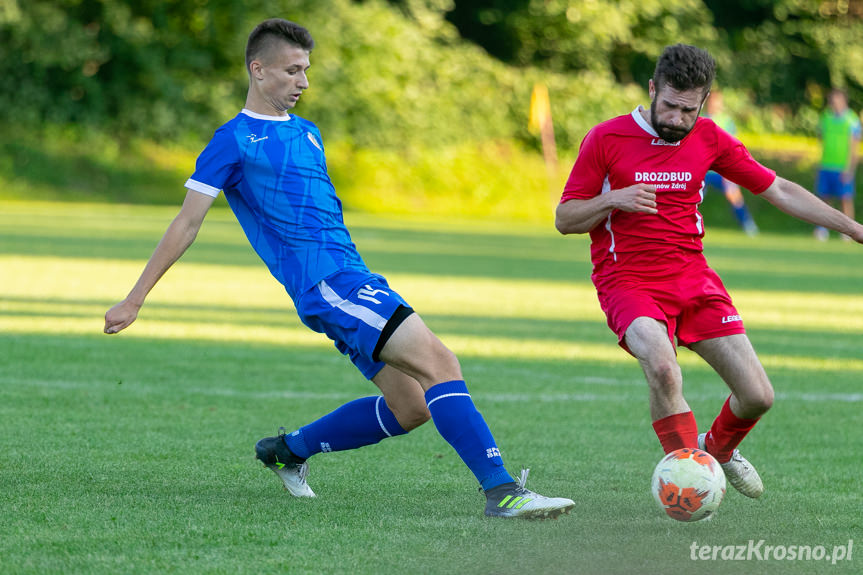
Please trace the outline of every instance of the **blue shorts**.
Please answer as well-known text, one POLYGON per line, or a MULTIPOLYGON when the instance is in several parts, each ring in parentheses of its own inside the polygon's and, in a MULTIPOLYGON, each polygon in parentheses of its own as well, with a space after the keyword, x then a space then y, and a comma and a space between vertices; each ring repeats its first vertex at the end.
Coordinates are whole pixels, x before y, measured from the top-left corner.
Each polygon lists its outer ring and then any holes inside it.
POLYGON ((390 320, 400 307, 411 309, 403 298, 391 289, 385 279, 381 275, 351 270, 344 270, 329 276, 301 295, 296 301, 297 312, 302 322, 315 331, 326 334, 335 343, 335 347, 349 358, 367 379, 372 379, 385 365, 377 356, 382 333, 390 320))
POLYGON ((816 184, 817 195, 822 198, 828 197, 841 199, 846 198, 853 197, 855 189, 853 179, 849 182, 842 182, 842 172, 833 170, 821 169, 818 172, 816 184))

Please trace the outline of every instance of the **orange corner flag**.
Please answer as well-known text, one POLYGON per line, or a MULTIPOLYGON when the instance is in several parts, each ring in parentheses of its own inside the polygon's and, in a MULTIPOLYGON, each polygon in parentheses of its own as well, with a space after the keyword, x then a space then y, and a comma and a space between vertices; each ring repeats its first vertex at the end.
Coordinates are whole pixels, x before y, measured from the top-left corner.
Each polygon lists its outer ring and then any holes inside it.
POLYGON ((540 135, 547 123, 551 122, 551 116, 550 101, 547 87, 544 84, 538 83, 534 85, 531 98, 530 110, 528 128, 531 133, 540 135))

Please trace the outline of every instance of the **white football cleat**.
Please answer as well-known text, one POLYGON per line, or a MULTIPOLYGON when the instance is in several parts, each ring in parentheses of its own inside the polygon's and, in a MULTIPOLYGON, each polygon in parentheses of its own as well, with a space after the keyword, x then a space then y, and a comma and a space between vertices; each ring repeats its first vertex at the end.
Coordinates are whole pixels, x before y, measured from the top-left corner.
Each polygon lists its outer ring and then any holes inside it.
POLYGON ((260 439, 255 446, 256 458, 280 477, 286 489, 295 497, 317 497, 311 489, 306 482, 309 466, 305 461, 291 452, 284 440, 284 433, 281 428, 278 436, 260 439))
POLYGON ((563 514, 568 514, 575 504, 572 500, 564 498, 551 498, 532 492, 524 487, 530 469, 523 469, 520 478, 516 484, 506 484, 486 491, 487 503, 485 509, 485 516, 498 517, 533 519, 555 519, 563 514))
MULTIPOLYGON (((757 498, 761 496, 764 490, 763 482, 754 467, 740 454, 738 449, 734 449, 730 460, 724 463, 720 463, 728 482, 738 491, 745 496, 752 498, 757 498)), ((703 433, 698 436, 698 445, 699 449, 706 451, 706 433, 703 433)))

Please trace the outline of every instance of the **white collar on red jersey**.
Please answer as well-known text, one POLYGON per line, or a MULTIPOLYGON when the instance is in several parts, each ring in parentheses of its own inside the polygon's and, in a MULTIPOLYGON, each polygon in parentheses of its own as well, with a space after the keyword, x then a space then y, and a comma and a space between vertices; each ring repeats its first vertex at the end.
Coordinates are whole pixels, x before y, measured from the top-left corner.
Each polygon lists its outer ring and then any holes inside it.
POLYGON ((646 110, 640 105, 635 108, 631 114, 632 117, 637 124, 650 135, 653 137, 659 137, 658 133, 655 130, 650 124, 643 116, 641 112, 644 110, 646 110))

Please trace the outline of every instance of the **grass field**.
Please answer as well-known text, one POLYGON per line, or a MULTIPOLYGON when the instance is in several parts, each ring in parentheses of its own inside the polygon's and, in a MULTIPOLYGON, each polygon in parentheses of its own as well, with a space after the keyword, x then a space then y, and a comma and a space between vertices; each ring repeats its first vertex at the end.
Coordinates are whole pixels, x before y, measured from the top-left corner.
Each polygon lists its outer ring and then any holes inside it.
MULTIPOLYGON (((300 325, 288 298, 251 251, 229 212, 215 208, 190 252, 158 285, 136 324, 118 336, 101 335, 103 312, 129 290, 176 209, 76 204, 6 203, 0 210, 0 573, 340 573, 521 574, 546 573, 863 573, 863 350, 863 247, 834 240, 822 245, 803 235, 746 237, 734 231, 707 232, 708 258, 723 275, 777 391, 776 405, 742 446, 765 480, 766 494, 755 502, 731 491, 713 521, 679 525, 659 512, 648 491, 650 475, 662 453, 650 425, 641 371, 607 329, 590 282, 586 238, 560 238, 552 228, 347 215, 355 239, 371 268, 385 274, 459 357, 477 405, 489 423, 511 471, 532 467, 528 488, 577 501, 572 515, 548 523, 484 519, 476 481, 430 424, 402 437, 357 451, 319 455, 310 460, 315 500, 292 500, 276 478, 253 459, 253 443, 282 425, 293 428, 330 411, 345 401, 375 391, 328 342, 300 325), (692 546, 747 545, 750 540, 772 546, 825 546, 827 560, 692 561, 692 546), (831 565, 830 551, 853 540, 850 557, 831 565)), ((710 424, 726 394, 720 381, 693 353, 681 350, 687 396, 703 429, 710 424)))

